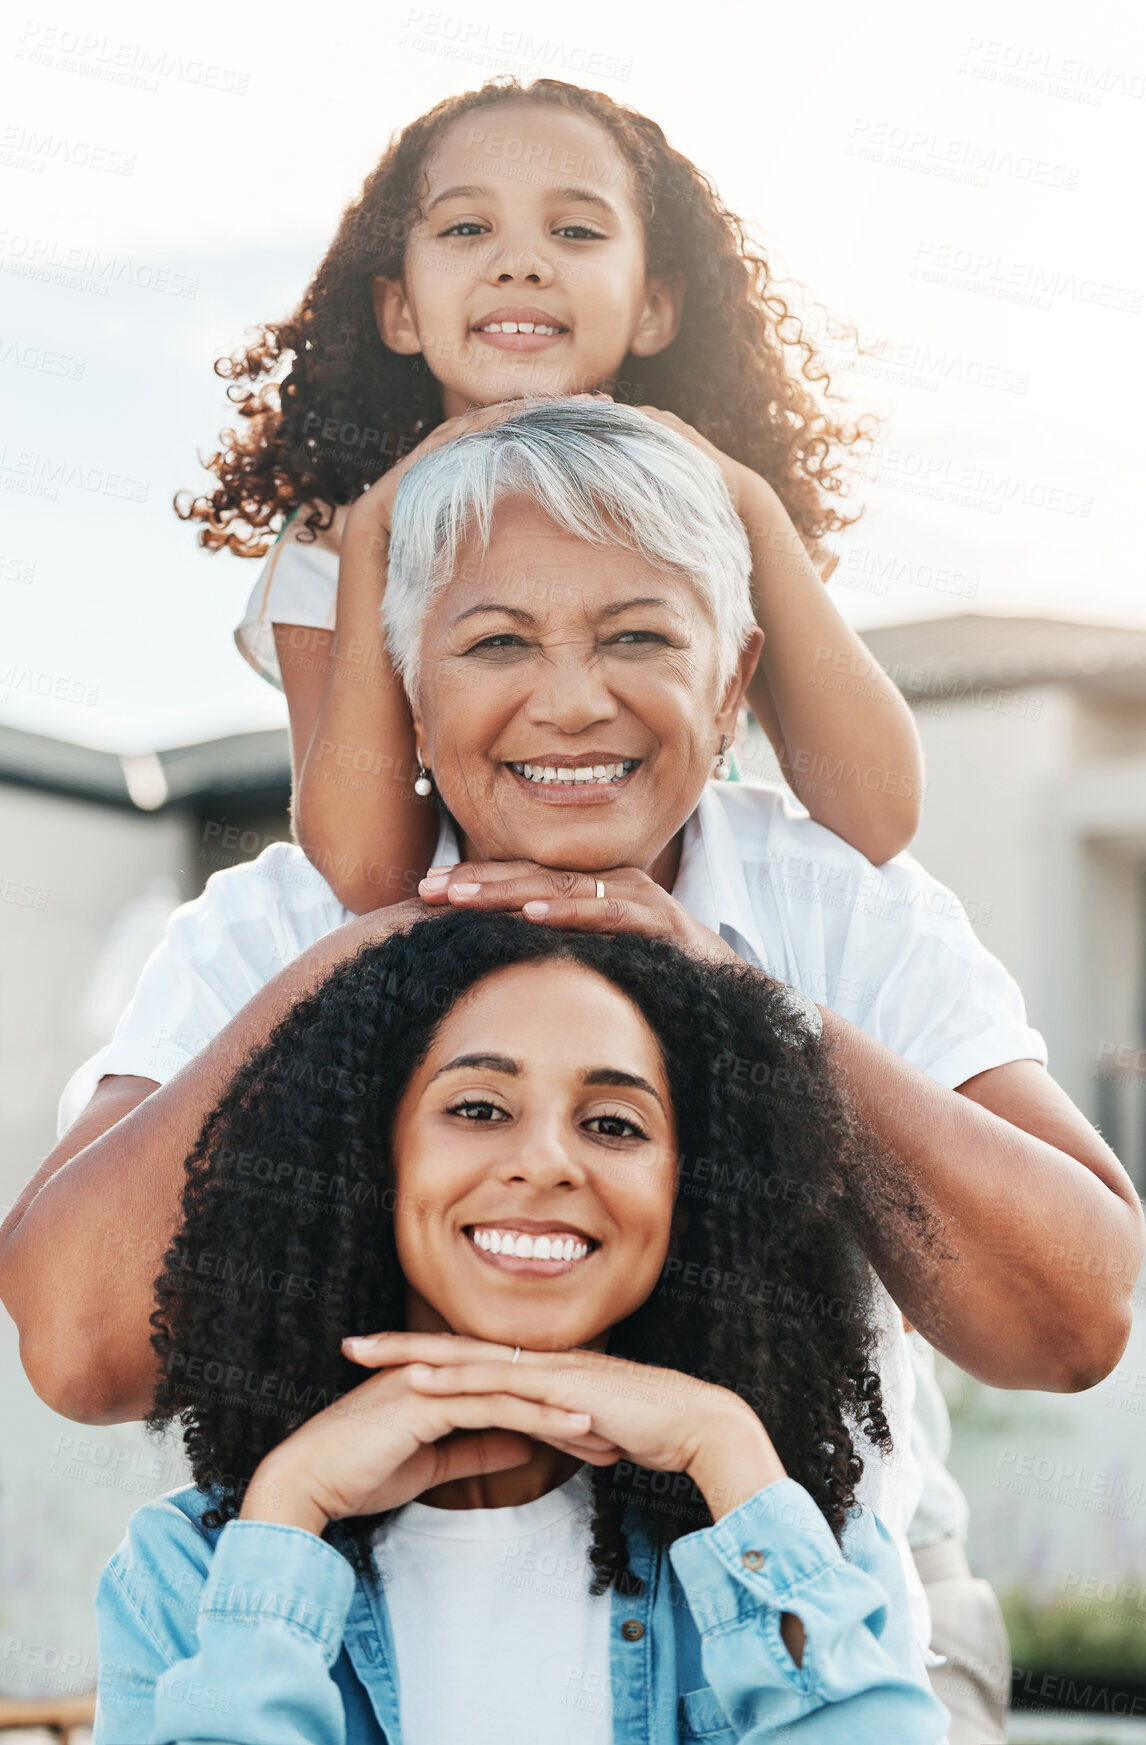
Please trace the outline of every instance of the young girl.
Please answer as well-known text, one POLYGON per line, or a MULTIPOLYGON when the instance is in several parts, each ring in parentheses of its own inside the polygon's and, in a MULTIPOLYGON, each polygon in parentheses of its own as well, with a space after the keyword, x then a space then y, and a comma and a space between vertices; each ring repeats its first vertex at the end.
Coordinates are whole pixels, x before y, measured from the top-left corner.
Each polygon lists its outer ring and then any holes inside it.
POLYGON ((378 627, 391 506, 398 479, 418 445, 458 437, 475 411, 531 395, 606 392, 676 425, 718 460, 752 541, 755 610, 768 641, 749 699, 795 792, 813 816, 879 864, 908 844, 917 824, 922 769, 916 731, 906 704, 825 595, 813 559, 828 564, 820 536, 850 524, 831 502, 842 487, 838 455, 868 433, 835 421, 818 397, 829 380, 754 249, 700 172, 668 145, 655 123, 591 90, 543 79, 526 86, 496 82, 441 103, 399 135, 354 202, 297 313, 217 368, 231 379, 245 429, 227 432, 210 465, 219 487, 179 510, 199 522, 205 546, 261 556, 286 521, 236 635, 249 661, 286 691, 291 726, 296 834, 348 908, 361 912, 409 895, 431 856, 437 822, 413 785, 420 772, 407 708, 378 627))
POLYGON ((206 1122, 187 1167, 183 1225, 167 1254, 153 1319, 161 1376, 151 1422, 180 1418, 197 1485, 141 1508, 101 1581, 98 1745, 207 1739, 245 1745, 445 1745, 463 1737, 477 1745, 763 1741, 797 1728, 807 1745, 936 1742, 946 1729, 913 1641, 899 1557, 876 1517, 854 1507, 857 1426, 877 1449, 889 1439, 873 1359, 870 1276, 859 1245, 875 1223, 918 1241, 918 1209, 899 1203, 829 1073, 822 1045, 793 1037, 784 998, 749 972, 705 965, 660 942, 543 932, 516 918, 455 916, 420 923, 339 968, 245 1065, 206 1122))

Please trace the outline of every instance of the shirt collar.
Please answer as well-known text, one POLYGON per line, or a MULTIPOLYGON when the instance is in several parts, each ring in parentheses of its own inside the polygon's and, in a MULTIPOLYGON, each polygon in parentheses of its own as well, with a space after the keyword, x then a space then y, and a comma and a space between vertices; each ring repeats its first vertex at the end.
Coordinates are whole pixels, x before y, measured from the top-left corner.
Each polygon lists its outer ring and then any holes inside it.
POLYGON ((680 868, 672 894, 692 916, 722 938, 750 965, 769 973, 768 955, 761 937, 743 869, 743 863, 728 816, 710 784, 705 786, 696 809, 684 827, 680 868))

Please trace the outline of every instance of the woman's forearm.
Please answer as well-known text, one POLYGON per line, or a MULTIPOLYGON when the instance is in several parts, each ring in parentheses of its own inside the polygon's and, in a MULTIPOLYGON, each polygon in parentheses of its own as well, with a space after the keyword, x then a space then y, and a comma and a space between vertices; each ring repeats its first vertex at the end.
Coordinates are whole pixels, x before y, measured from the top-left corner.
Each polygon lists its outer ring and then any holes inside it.
MULTIPOLYGON (((899 1554, 889 1535, 866 1512, 848 1522, 845 1557, 810 1495, 793 1480, 784 1479, 766 1486, 713 1526, 674 1541, 668 1554, 700 1632, 702 1665, 723 1716, 742 1745, 789 1737, 817 1745, 936 1745, 947 1733, 947 1713, 932 1695, 911 1632, 910 1612, 899 1554), (806 1674, 800 1684, 792 1677, 798 1664, 806 1674), (785 1666, 785 1648, 794 1665, 785 1666)), ((715 1724, 711 1708, 705 1703, 696 1731, 715 1724)))
POLYGON ((923 785, 922 754, 914 722, 904 698, 833 604, 775 492, 759 480, 741 506, 753 556, 754 608, 766 638, 761 660, 748 692, 749 702, 776 749, 785 779, 816 821, 833 830, 878 865, 909 844, 918 825, 923 785))
POLYGON ((898 1306, 930 1342, 970 1373, 994 1386, 1071 1392, 1095 1384, 1116 1364, 1129 1334, 1132 1292, 1143 1250, 1143 1220, 1136 1193, 1115 1156, 1038 1063, 1024 1060, 980 1074, 957 1093, 948 1090, 829 1009, 823 1009, 825 1038, 856 1107, 893 1162, 905 1191, 913 1193, 940 1221, 936 1245, 882 1245, 875 1231, 871 1258, 898 1306), (1070 1266, 1067 1251, 1081 1242, 1092 1264, 1070 1266))
POLYGON ((317 720, 301 769, 295 804, 295 825, 300 845, 348 909, 361 914, 412 895, 432 856, 438 825, 433 806, 413 792, 416 769, 414 738, 407 699, 389 657, 380 622, 388 543, 383 533, 367 532, 350 521, 344 531, 340 561, 336 634, 317 720))
POLYGON ((361 918, 324 937, 270 980, 208 1045, 166 1084, 146 1096, 146 1081, 127 1081, 141 1090, 116 1102, 116 1080, 106 1081, 82 1116, 52 1152, 0 1230, 0 1293, 19 1329, 24 1366, 37 1392, 59 1412, 83 1422, 118 1422, 140 1417, 149 1408, 154 1384, 154 1356, 148 1340, 154 1281, 179 1220, 186 1162, 204 1120, 252 1049, 262 1046, 279 1020, 339 963, 394 930, 398 909, 361 918))

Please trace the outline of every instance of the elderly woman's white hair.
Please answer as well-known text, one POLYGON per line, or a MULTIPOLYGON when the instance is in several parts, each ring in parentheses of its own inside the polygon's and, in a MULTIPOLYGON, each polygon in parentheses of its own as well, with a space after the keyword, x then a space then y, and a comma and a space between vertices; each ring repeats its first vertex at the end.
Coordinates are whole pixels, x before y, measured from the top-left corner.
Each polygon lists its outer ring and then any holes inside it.
POLYGON ((462 540, 475 533, 483 551, 489 543, 495 503, 507 496, 524 495, 557 526, 592 544, 637 551, 654 566, 688 575, 715 624, 720 684, 729 680, 754 622, 750 593, 751 556, 748 541, 716 463, 683 436, 631 408, 605 401, 551 400, 526 404, 516 416, 461 436, 432 450, 409 470, 396 491, 382 618, 392 656, 409 696, 416 694, 423 627, 434 600, 452 578, 462 540))

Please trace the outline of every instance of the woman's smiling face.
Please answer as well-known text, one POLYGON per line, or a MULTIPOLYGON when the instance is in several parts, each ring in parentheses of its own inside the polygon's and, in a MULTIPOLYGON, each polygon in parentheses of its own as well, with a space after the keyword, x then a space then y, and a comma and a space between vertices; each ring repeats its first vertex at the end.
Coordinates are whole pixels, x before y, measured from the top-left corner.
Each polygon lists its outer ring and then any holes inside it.
POLYGON ((596 1342, 647 1299, 657 1283, 668 1251, 677 1181, 676 1128, 658 1042, 636 1007, 608 981, 577 964, 545 961, 502 970, 471 989, 448 1014, 399 1105, 392 1142, 397 1194, 395 1236, 407 1288, 407 1327, 419 1331, 449 1331, 534 1349, 562 1349, 596 1342))
POLYGON ((442 799, 464 834, 468 856, 491 860, 526 859, 562 869, 592 871, 627 865, 653 874, 701 796, 723 736, 734 737, 738 708, 759 644, 745 651, 737 677, 720 686, 715 627, 689 579, 654 567, 636 552, 590 544, 560 529, 524 497, 499 501, 485 554, 463 544, 454 577, 436 598, 423 630, 415 720, 418 738, 442 799))
POLYGON ((651 355, 667 346, 677 330, 680 296, 658 282, 646 283, 643 224, 633 197, 631 174, 606 131, 595 121, 557 106, 540 104, 485 109, 462 118, 446 132, 426 167, 420 217, 412 227, 405 253, 402 282, 375 280, 375 307, 381 337, 391 349, 405 354, 421 353, 442 387, 444 416, 532 393, 571 394, 612 382, 626 354, 651 355))

